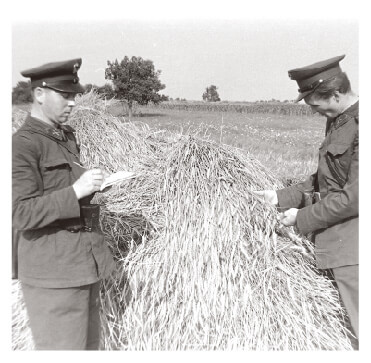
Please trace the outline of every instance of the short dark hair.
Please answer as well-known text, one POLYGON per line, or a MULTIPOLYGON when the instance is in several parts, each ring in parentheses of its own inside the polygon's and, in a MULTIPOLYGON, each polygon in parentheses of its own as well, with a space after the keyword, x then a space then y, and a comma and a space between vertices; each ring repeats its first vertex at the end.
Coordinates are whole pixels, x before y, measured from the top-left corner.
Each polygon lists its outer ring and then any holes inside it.
POLYGON ((342 94, 345 94, 351 91, 351 85, 349 80, 345 72, 341 72, 341 73, 330 79, 324 81, 317 87, 313 93, 316 97, 327 99, 334 95, 335 92, 337 91, 342 94))

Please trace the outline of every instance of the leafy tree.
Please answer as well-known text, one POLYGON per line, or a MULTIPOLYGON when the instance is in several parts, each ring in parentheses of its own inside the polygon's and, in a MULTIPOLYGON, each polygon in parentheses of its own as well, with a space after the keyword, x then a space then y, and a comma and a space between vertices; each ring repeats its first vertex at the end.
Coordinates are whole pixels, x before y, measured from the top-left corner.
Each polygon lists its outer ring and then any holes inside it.
POLYGON ((160 102, 169 101, 169 96, 163 95, 161 95, 160 98, 160 102))
POLYGON ((105 78, 113 82, 115 96, 119 99, 128 101, 129 110, 129 117, 131 116, 133 103, 135 101, 142 105, 148 104, 150 101, 156 104, 161 101, 161 96, 157 93, 166 87, 160 82, 159 77, 161 71, 155 71, 154 65, 151 60, 144 60, 143 58, 134 56, 130 59, 126 56, 119 63, 117 59, 113 62, 107 61, 108 66, 105 70, 105 78))
POLYGON ((211 85, 211 86, 206 88, 206 90, 203 94, 202 97, 204 101, 211 102, 216 102, 221 100, 217 91, 217 87, 215 85, 211 85))
POLYGON ((12 92, 12 104, 21 104, 28 103, 32 102, 31 87, 31 82, 29 81, 19 81, 15 87, 13 87, 12 92))
POLYGON ((104 95, 106 98, 110 99, 114 97, 115 95, 114 89, 113 88, 111 84, 107 83, 103 86, 99 87, 97 87, 97 93, 100 94, 104 95))

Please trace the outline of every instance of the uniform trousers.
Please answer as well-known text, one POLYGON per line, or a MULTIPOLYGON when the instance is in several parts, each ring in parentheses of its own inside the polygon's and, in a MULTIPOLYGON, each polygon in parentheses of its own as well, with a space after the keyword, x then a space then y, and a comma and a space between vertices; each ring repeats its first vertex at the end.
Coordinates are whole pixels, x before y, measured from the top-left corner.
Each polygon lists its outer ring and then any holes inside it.
POLYGON ((100 282, 77 287, 67 288, 44 288, 32 286, 22 283, 22 290, 27 311, 29 318, 30 326, 36 350, 98 350, 100 341, 100 332, 101 328, 99 312, 100 306, 100 299, 99 294, 100 282))
POLYGON ((359 265, 351 265, 349 266, 345 266, 334 268, 333 267, 332 271, 334 278, 339 290, 341 299, 348 314, 350 322, 353 332, 359 340, 359 265))

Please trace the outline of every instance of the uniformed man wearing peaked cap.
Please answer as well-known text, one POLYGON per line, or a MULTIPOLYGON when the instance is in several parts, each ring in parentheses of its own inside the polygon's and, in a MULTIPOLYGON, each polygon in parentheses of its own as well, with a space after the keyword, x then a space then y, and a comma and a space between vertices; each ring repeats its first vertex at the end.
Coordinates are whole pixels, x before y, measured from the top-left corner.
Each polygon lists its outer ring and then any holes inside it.
POLYGON ((31 79, 33 101, 30 113, 22 126, 13 136, 12 164, 13 198, 13 227, 19 234, 17 250, 18 276, 21 284, 36 350, 73 350, 98 349, 100 340, 99 295, 100 280, 108 276, 114 267, 114 262, 99 226, 99 206, 90 204, 93 194, 99 190, 104 178, 103 170, 98 169, 86 170, 80 164, 78 147, 73 128, 66 124, 73 108, 75 95, 85 90, 79 82, 78 71, 81 65, 81 58, 50 63, 23 71, 22 75, 31 79))
POLYGON ((341 69, 339 63, 346 55, 341 55, 303 67, 289 70, 289 77, 297 82, 299 88, 297 101, 304 100, 312 109, 314 113, 318 113, 326 117, 326 137, 319 150, 318 170, 304 182, 276 191, 270 190, 255 192, 268 202, 279 206, 284 212, 280 214, 281 223, 287 226, 295 225, 302 234, 312 233, 315 245, 315 253, 317 268, 330 271, 338 287, 340 295, 349 317, 353 335, 352 342, 354 348, 358 350, 358 265, 359 261, 358 244, 358 205, 359 201, 358 176, 359 154, 358 138, 359 106, 358 96, 352 91, 349 79, 341 69))

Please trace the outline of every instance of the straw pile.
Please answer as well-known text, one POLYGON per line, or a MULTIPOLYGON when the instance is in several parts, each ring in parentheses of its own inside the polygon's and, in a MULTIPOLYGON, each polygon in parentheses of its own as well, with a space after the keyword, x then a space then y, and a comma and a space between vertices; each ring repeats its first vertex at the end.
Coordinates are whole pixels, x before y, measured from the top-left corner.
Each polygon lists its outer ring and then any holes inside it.
MULTIPOLYGON (((100 165, 110 172, 126 169, 141 174, 137 179, 124 182, 105 193, 97 193, 94 201, 103 204, 101 225, 116 260, 117 268, 113 276, 102 284, 101 292, 102 310, 101 317, 103 328, 102 349, 154 350, 217 349, 282 350, 352 349, 343 325, 344 313, 340 305, 338 294, 329 280, 315 270, 312 246, 308 241, 296 235, 292 229, 277 227, 276 210, 260 201, 251 191, 278 188, 282 186, 257 160, 235 149, 193 136, 153 132, 142 124, 125 123, 107 113, 104 102, 93 93, 81 97, 71 120, 81 139, 82 160, 88 167, 100 165)), ((14 330, 21 331, 27 324, 18 299, 14 330)), ((31 336, 15 339, 17 349, 28 349, 31 336)))

